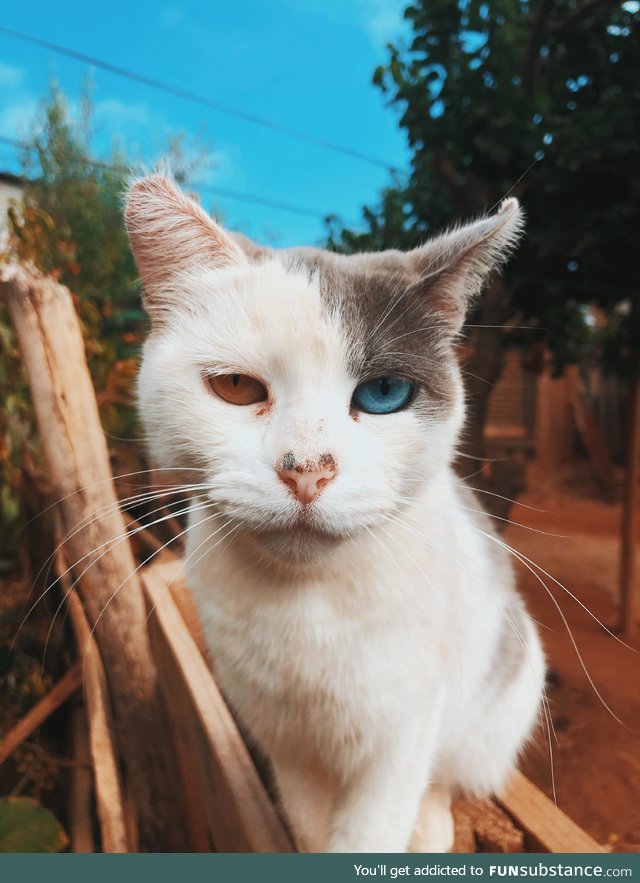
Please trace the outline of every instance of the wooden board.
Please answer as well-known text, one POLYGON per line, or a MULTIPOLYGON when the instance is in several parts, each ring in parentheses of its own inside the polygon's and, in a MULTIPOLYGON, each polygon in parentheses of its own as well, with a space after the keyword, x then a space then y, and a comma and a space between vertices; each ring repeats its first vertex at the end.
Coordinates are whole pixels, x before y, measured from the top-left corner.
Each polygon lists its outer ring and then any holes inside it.
POLYGON ((539 851, 554 853, 600 853, 606 851, 561 810, 541 791, 520 772, 515 772, 512 777, 505 791, 496 798, 497 802, 524 832, 526 850, 530 852, 539 851))
POLYGON ((169 591, 169 585, 180 569, 178 560, 148 567, 142 574, 150 612, 149 622, 153 651, 162 674, 162 686, 192 777, 190 784, 200 804, 196 809, 206 820, 208 831, 216 850, 223 852, 293 852, 293 847, 274 805, 269 798, 228 708, 169 591))

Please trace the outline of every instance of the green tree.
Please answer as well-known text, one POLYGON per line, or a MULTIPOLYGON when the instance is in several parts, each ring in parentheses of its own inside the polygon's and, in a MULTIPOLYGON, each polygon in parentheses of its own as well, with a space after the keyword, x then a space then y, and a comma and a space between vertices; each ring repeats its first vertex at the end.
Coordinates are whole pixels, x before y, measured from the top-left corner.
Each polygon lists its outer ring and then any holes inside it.
MULTIPOLYGON (((637 143, 640 126, 640 4, 634 0, 485 0, 415 0, 404 12, 412 32, 406 46, 388 46, 388 62, 376 70, 373 80, 397 109, 412 152, 411 170, 405 181, 392 182, 376 206, 364 209, 365 233, 342 229, 334 218, 328 240, 333 248, 349 251, 412 246, 455 220, 487 211, 509 192, 520 198, 527 213, 527 235, 502 280, 495 280, 478 306, 476 324, 501 326, 514 318, 539 330, 553 354, 558 368, 587 354, 602 358, 620 372, 630 372, 633 353, 640 351, 636 262, 633 245, 640 225, 640 154, 637 143), (595 332, 586 320, 584 307, 591 304, 602 308, 606 327, 595 332)), ((472 331, 476 350, 468 369, 493 385, 500 375, 505 332, 487 327, 472 331)), ((468 446, 475 454, 482 454, 482 430, 491 386, 471 378, 470 387, 476 410, 468 446)))
MULTIPOLYGON (((123 225, 121 203, 130 164, 121 153, 115 152, 108 163, 91 159, 91 102, 85 93, 79 121, 71 118, 65 98, 54 85, 43 104, 35 135, 24 157, 24 199, 9 210, 9 245, 6 258, 29 262, 66 285, 72 292, 81 322, 87 355, 105 430, 115 439, 135 434, 136 417, 132 399, 140 346, 148 324, 141 307, 138 277, 123 225)), ((4 554, 9 564, 26 518, 36 514, 41 504, 37 491, 38 453, 27 387, 21 369, 21 361, 5 305, 0 302, 0 571, 4 554)), ((168 144, 167 159, 177 178, 185 184, 192 173, 206 163, 206 149, 177 137, 168 144)), ((130 469, 140 468, 133 462, 130 469)))

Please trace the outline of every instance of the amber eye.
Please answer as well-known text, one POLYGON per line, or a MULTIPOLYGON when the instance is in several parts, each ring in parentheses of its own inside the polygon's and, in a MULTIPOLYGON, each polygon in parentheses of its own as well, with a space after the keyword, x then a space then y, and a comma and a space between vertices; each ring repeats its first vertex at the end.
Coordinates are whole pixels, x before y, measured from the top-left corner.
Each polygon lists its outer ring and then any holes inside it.
POLYGON ((268 400, 268 394, 264 385, 256 379, 247 375, 239 374, 228 374, 226 375, 209 375, 206 380, 213 392, 225 401, 237 405, 248 405, 268 400))

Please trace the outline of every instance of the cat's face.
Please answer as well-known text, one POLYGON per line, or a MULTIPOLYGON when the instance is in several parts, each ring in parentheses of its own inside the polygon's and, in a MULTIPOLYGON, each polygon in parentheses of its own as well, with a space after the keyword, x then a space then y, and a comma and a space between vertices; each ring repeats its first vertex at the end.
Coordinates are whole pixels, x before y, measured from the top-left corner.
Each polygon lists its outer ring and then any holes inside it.
POLYGON ((519 233, 518 204, 509 204, 500 214, 453 233, 409 254, 341 256, 314 249, 264 250, 231 238, 165 179, 155 176, 136 182, 129 195, 126 220, 145 289, 145 302, 154 326, 145 347, 139 383, 140 409, 153 458, 161 468, 191 468, 193 480, 206 484, 206 495, 221 513, 249 530, 263 548, 280 559, 299 563, 313 559, 345 538, 369 529, 419 493, 425 482, 436 481, 451 458, 463 418, 462 384, 452 345, 470 292, 519 233))

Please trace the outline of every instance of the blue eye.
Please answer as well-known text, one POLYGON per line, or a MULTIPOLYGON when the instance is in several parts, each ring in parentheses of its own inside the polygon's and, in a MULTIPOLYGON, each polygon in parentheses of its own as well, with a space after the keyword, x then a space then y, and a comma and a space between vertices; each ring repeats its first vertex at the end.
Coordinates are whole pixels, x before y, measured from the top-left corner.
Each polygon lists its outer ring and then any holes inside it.
POLYGON ((410 382, 392 377, 383 377, 361 383, 355 390, 352 399, 352 407, 371 414, 387 414, 397 411, 405 406, 410 400, 414 387, 410 382))

